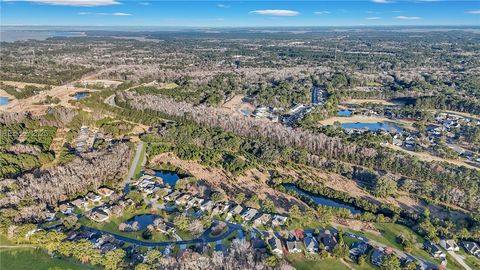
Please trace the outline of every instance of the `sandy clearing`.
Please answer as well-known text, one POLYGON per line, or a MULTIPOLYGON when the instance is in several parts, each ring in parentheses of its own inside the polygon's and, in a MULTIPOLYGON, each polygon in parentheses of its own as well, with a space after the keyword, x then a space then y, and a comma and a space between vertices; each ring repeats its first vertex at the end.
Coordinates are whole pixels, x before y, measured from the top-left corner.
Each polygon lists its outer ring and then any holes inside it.
POLYGON ((400 125, 405 128, 411 128, 411 127, 414 122, 412 121, 403 120, 395 119, 391 119, 383 117, 371 116, 358 115, 354 115, 350 117, 341 117, 337 116, 325 119, 321 121, 319 121, 320 124, 325 125, 332 125, 336 122, 343 123, 354 123, 358 122, 367 123, 388 122, 392 122, 396 124, 400 125))
POLYGON ((9 85, 14 86, 18 88, 23 88, 27 85, 29 85, 39 87, 43 87, 47 86, 45 84, 31 83, 22 82, 12 81, 0 81, 3 83, 9 85))
POLYGON ((381 99, 349 99, 351 100, 346 100, 343 102, 341 103, 346 104, 356 104, 373 103, 385 105, 395 105, 395 104, 389 101, 381 99))
POLYGON ((245 109, 253 112, 254 108, 256 107, 252 104, 244 102, 241 100, 245 97, 242 95, 236 95, 231 99, 224 103, 219 109, 221 111, 225 113, 240 115, 240 110, 245 109))
POLYGON ((392 149, 401 151, 417 157, 421 159, 421 160, 430 161, 434 161, 447 162, 453 164, 475 169, 480 169, 480 168, 473 166, 461 160, 449 159, 447 159, 431 155, 430 153, 424 152, 417 152, 409 151, 398 146, 390 144, 382 146, 390 148, 392 149))
POLYGON ((86 84, 101 84, 107 87, 113 86, 115 87, 123 83, 121 81, 109 80, 91 79, 84 79, 79 81, 81 82, 79 83, 86 84))

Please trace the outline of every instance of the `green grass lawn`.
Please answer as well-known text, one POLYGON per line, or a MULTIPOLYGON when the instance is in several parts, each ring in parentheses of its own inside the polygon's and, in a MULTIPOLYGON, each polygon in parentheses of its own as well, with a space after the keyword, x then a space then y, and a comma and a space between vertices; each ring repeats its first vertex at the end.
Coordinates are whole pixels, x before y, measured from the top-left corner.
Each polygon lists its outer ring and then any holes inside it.
POLYGON ((0 255, 1 269, 18 270, 32 270, 30 269, 41 270, 57 269, 68 270, 66 269, 77 270, 92 269, 92 267, 85 265, 77 264, 73 262, 64 260, 57 258, 53 258, 46 253, 40 250, 35 249, 19 248, 12 249, 0 249, 0 255))
POLYGON ((458 252, 457 253, 464 257, 465 257, 465 262, 473 269, 480 269, 480 259, 477 258, 471 255, 466 253, 463 248, 460 248, 460 251, 458 252))
POLYGON ((348 270, 350 269, 339 260, 334 258, 329 258, 318 260, 310 260, 303 257, 303 255, 295 255, 291 254, 287 256, 287 258, 297 270, 348 270))
POLYGON ((145 209, 136 209, 134 210, 127 210, 122 216, 118 217, 114 217, 110 219, 104 223, 98 223, 89 219, 85 217, 80 217, 79 222, 83 225, 99 229, 116 234, 134 239, 150 242, 171 241, 172 239, 169 235, 156 231, 152 233, 152 239, 144 239, 142 236, 143 230, 135 232, 123 232, 118 229, 118 227, 120 224, 137 215, 146 214, 151 213, 145 209))

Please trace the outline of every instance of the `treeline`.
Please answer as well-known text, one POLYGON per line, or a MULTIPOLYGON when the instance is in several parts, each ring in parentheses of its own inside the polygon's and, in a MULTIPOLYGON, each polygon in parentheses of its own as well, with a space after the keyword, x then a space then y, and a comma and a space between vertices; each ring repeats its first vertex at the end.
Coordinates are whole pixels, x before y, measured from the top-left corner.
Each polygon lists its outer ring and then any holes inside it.
POLYGON ((438 95, 434 96, 422 97, 416 99, 415 104, 416 107, 426 109, 434 109, 449 110, 463 112, 472 114, 476 115, 480 115, 480 101, 475 98, 461 97, 453 95, 438 95))
POLYGON ((237 76, 232 73, 223 73, 218 75, 214 75, 208 82, 204 83, 196 84, 191 81, 189 77, 183 77, 175 80, 176 86, 172 87, 139 86, 131 90, 143 95, 147 94, 160 95, 171 98, 177 101, 186 101, 195 104, 207 104, 213 106, 215 106, 223 102, 228 98, 231 97, 242 89, 241 84, 237 76))
POLYGON ((32 170, 52 161, 54 157, 53 153, 48 150, 56 133, 56 127, 40 126, 33 122, 25 123, 21 123, 5 125, 0 124, 0 178, 12 177, 20 174, 23 172, 32 170))
POLYGON ((6 92, 10 95, 11 95, 18 99, 22 99, 30 97, 35 95, 43 91, 51 90, 51 86, 37 87, 39 86, 31 85, 26 85, 22 88, 18 89, 17 87, 6 84, 2 82, 0 82, 0 88, 6 92))
POLYGON ((410 156, 382 148, 367 148, 345 142, 338 138, 329 137, 323 134, 317 134, 301 129, 294 129, 274 123, 260 123, 253 118, 224 114, 213 108, 201 106, 196 106, 183 102, 176 102, 169 99, 147 95, 141 96, 131 93, 123 93, 120 98, 129 101, 130 105, 139 110, 155 110, 179 118, 187 118, 199 124, 214 127, 233 132, 238 135, 253 138, 261 138, 283 146, 291 146, 297 149, 303 149, 312 154, 355 164, 377 170, 387 171, 397 175, 402 175, 416 180, 418 184, 428 188, 427 193, 432 198, 473 210, 477 210, 480 205, 478 184, 480 180, 480 171, 445 163, 421 161, 410 156))

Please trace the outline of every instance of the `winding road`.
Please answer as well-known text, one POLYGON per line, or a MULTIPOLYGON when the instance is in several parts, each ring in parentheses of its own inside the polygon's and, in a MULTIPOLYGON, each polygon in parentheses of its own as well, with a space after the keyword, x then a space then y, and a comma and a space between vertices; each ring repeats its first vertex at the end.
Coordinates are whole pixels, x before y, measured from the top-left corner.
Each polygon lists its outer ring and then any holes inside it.
POLYGON ((108 234, 112 236, 116 239, 125 242, 137 245, 148 247, 163 247, 173 245, 185 245, 200 244, 219 241, 224 239, 237 230, 242 230, 242 226, 237 224, 226 222, 228 229, 226 232, 217 236, 211 236, 212 229, 210 228, 204 231, 202 235, 198 238, 189 240, 173 241, 151 242, 134 239, 113 233, 90 227, 86 226, 82 226, 82 228, 92 231, 104 234, 108 234))

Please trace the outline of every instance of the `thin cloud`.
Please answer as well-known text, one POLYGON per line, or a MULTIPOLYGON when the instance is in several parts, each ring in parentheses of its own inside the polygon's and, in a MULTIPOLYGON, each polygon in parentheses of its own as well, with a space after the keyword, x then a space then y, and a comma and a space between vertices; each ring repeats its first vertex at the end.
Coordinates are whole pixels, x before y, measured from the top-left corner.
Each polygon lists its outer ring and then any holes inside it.
POLYGON ((421 19, 420 17, 412 16, 398 16, 394 17, 394 19, 403 20, 417 20, 421 19))
POLYGON ((144 6, 148 6, 151 4, 148 2, 139 2, 140 5, 144 6))
POLYGON ((113 16, 130 16, 133 14, 118 12, 110 14, 113 16))
POLYGON ((230 8, 230 6, 228 5, 223 4, 219 3, 218 5, 217 3, 217 7, 222 8, 230 8))
POLYGON ((99 6, 117 5, 121 3, 115 0, 25 0, 28 2, 38 3, 52 5, 74 6, 90 7, 99 6))
POLYGON ((331 14, 331 12, 329 11, 314 11, 316 12, 312 12, 316 15, 322 15, 331 14))
POLYGON ((365 13, 372 14, 382 14, 382 12, 376 11, 368 11, 365 13))
POLYGON ((300 14, 299 12, 291 10, 277 10, 271 9, 273 10, 258 10, 250 11, 250 13, 262 15, 277 16, 282 16, 289 17, 296 16, 300 14))
POLYGON ((76 14, 81 15, 89 15, 106 16, 132 16, 132 14, 120 12, 110 13, 106 13, 100 12, 102 13, 83 12, 79 12, 76 14))
POLYGON ((371 2, 376 3, 383 4, 387 4, 394 3, 394 1, 388 0, 371 0, 371 2))
POLYGON ((480 15, 480 10, 473 10, 469 11, 467 11, 464 13, 469 14, 480 15))
POLYGON ((380 17, 368 17, 364 19, 368 20, 379 20, 382 18, 380 17))

